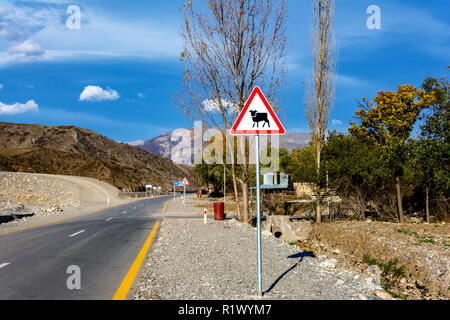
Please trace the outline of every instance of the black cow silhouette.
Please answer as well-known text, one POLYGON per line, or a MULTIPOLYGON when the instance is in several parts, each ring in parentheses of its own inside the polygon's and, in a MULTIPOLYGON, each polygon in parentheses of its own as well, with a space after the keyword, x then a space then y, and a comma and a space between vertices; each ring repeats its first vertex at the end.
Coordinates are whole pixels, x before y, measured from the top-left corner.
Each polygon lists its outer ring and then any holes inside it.
POLYGON ((268 119, 267 113, 260 113, 255 110, 255 111, 250 110, 249 112, 250 112, 253 122, 253 127, 254 127, 256 123, 258 129, 259 127, 259 122, 265 121, 262 127, 264 127, 267 122, 269 129, 270 127, 270 123, 268 119))

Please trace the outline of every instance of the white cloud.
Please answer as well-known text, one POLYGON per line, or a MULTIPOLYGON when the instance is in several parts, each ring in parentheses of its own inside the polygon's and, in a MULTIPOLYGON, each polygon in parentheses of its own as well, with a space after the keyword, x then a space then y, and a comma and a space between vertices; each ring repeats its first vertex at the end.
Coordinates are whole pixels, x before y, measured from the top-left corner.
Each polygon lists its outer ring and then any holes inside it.
POLYGON ((29 4, 25 5, 21 4, 17 5, 12 3, 6 3, 0 7, 0 37, 14 43, 22 42, 31 38, 35 34, 43 30, 50 25, 60 24, 61 17, 60 16, 62 11, 55 6, 46 6, 29 4))
POLYGON ((33 56, 39 56, 44 55, 45 51, 39 44, 34 41, 30 39, 29 39, 13 46, 8 49, 9 52, 18 56, 28 57, 33 56))
POLYGON ((139 92, 138 95, 139 99, 140 97, 141 99, 146 97, 147 96, 143 93, 139 92))
POLYGON ((118 92, 110 88, 104 89, 98 86, 94 86, 90 85, 85 87, 79 98, 80 101, 98 101, 111 100, 115 100, 119 99, 119 95, 118 92))
POLYGON ((331 124, 333 126, 339 126, 343 124, 342 121, 336 119, 332 119, 331 124))
POLYGON ((90 58, 97 59, 121 57, 134 57, 146 59, 174 58, 178 56, 182 46, 182 40, 178 29, 172 22, 170 18, 160 19, 128 19, 119 12, 100 11, 94 6, 84 5, 81 12, 81 29, 74 31, 69 30, 66 26, 67 15, 65 6, 62 1, 45 1, 46 5, 42 5, 43 1, 29 2, 19 4, 13 3, 0 4, 0 67, 12 63, 33 61, 38 59, 46 61, 76 60, 90 58), (40 45, 41 50, 28 52, 38 52, 42 54, 32 56, 28 55, 26 59, 18 59, 6 48, 15 46, 31 39, 40 45))
POLYGON ((13 104, 9 105, 0 102, 0 115, 13 115, 26 112, 29 111, 38 111, 38 106, 35 102, 34 100, 30 100, 24 104, 18 103, 13 104))
MULTIPOLYGON (((202 104, 203 106, 207 112, 217 113, 221 112, 219 105, 216 100, 208 99, 207 99, 202 102, 202 104)), ((226 108, 232 108, 233 106, 234 105, 230 102, 224 99, 222 99, 222 105, 226 108)))
POLYGON ((346 87, 352 87, 352 88, 364 86, 368 86, 372 85, 368 82, 362 79, 354 77, 341 74, 338 74, 335 81, 337 86, 346 87))

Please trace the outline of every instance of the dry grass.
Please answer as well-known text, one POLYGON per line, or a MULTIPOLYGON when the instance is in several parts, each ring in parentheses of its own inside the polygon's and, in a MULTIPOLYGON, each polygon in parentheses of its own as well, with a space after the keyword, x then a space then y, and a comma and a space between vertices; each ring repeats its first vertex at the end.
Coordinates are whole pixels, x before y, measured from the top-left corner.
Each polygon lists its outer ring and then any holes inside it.
POLYGON ((367 268, 368 263, 394 267, 395 274, 389 273, 383 274, 382 284, 388 289, 410 299, 449 299, 450 276, 449 272, 450 262, 450 226, 442 224, 423 224, 376 222, 354 222, 340 222, 324 223, 314 226, 309 245, 313 248, 314 252, 334 256, 345 266, 362 272, 367 268))

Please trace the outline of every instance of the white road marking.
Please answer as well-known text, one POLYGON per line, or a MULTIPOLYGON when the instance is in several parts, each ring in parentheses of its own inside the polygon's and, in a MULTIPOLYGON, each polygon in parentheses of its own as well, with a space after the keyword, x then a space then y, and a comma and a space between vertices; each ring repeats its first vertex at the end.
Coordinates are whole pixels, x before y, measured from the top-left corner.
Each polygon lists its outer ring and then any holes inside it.
POLYGON ((123 213, 122 211, 122 214, 126 214, 127 212, 128 211, 124 211, 123 213))
POLYGON ((104 221, 109 221, 113 219, 111 218, 109 218, 104 221))
POLYGON ((1 265, 0 263, 0 268, 2 268, 10 264, 11 263, 2 263, 1 265))
POLYGON ((85 230, 80 230, 82 231, 79 231, 69 236, 71 237, 75 236, 81 233, 85 232, 85 230))
POLYGON ((137 208, 135 207, 131 208, 134 210, 137 208))

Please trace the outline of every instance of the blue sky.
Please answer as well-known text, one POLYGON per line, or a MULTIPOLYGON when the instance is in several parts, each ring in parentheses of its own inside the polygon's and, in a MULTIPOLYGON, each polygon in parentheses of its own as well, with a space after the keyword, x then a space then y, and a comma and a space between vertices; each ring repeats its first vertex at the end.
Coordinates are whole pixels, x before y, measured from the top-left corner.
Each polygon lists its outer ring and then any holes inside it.
MULTIPOLYGON (((179 59, 182 49, 180 7, 182 0, 158 1, 103 1, 62 0, 32 1, 0 1, 0 121, 54 125, 74 125, 90 129, 121 142, 150 139, 166 131, 194 126, 174 110, 171 94, 179 89, 182 80, 183 66, 179 59), (66 11, 69 5, 79 5, 81 18, 80 30, 71 30, 65 25, 69 15, 66 11)), ((399 0, 338 0, 336 4, 335 30, 339 46, 338 71, 335 103, 328 128, 345 131, 357 108, 357 101, 364 97, 373 98, 379 90, 394 90, 398 84, 412 84, 419 86, 425 77, 445 75, 450 55, 450 32, 448 15, 450 2, 442 0, 427 1, 399 0), (366 12, 369 5, 378 5, 381 10, 381 30, 369 30, 365 23, 369 16, 366 12)), ((289 47, 287 80, 282 90, 281 120, 288 132, 308 132, 302 100, 302 84, 309 71, 310 52, 309 43, 310 1, 288 0, 289 13, 288 26, 289 47)))

